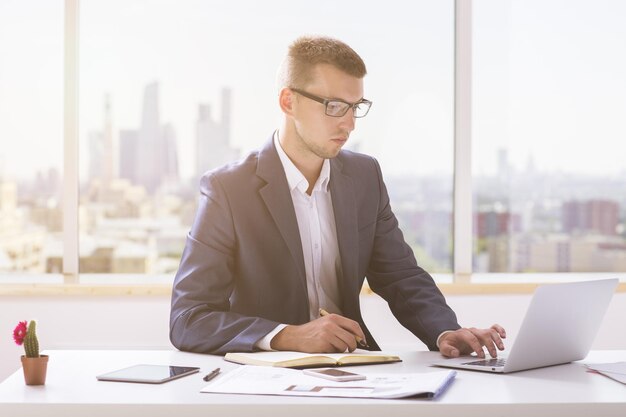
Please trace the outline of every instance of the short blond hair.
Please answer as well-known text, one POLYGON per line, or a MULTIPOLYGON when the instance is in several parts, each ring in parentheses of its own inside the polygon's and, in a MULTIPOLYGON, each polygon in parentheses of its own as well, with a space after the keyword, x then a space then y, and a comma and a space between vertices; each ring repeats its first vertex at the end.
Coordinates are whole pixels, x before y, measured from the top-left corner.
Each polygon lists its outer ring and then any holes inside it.
POLYGON ((289 47, 288 52, 279 69, 277 80, 279 90, 284 87, 303 88, 312 80, 314 67, 319 64, 329 64, 350 75, 362 79, 367 73, 365 64, 361 57, 347 44, 337 39, 321 36, 303 36, 295 40, 289 47))

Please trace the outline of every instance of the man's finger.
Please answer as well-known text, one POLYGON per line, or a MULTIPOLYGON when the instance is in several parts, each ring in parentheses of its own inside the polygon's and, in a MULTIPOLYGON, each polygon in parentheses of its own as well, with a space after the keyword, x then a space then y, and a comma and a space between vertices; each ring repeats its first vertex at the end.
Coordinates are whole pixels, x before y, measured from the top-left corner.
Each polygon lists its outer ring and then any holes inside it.
POLYGON ((498 324, 493 324, 490 328, 498 332, 499 336, 502 338, 506 338, 506 332, 504 328, 498 324))
POLYGON ((503 350, 505 349, 504 344, 498 331, 492 328, 489 331, 491 338, 496 345, 497 345, 498 349, 503 350))
POLYGON ((366 339, 365 335, 360 326, 358 322, 355 321, 340 315, 335 314, 331 314, 326 316, 336 324, 347 331, 351 333, 353 338, 358 336, 361 340, 365 341, 366 339))
POLYGON ((453 358, 461 356, 460 355, 460 351, 448 342, 445 341, 440 344, 440 354, 441 352, 444 356, 453 358))
MULTIPOLYGON (((356 349, 357 345, 356 340, 354 335, 340 327, 338 327, 335 334, 336 338, 341 339, 342 346, 346 346, 347 346, 348 351, 352 352, 356 349)), ((346 350, 346 348, 343 349, 342 352, 346 350)))
POLYGON ((333 335, 328 339, 333 346, 335 352, 340 353, 346 352, 346 350, 350 351, 350 347, 349 346, 344 339, 343 339, 336 334, 333 335))
POLYGON ((504 346, 496 330, 490 329, 481 329, 471 328, 470 331, 475 335, 482 345, 484 345, 489 353, 493 358, 497 357, 497 346, 500 350, 504 350, 504 346))
POLYGON ((343 328, 350 332, 355 336, 357 336, 364 340, 366 339, 365 335, 360 326, 359 323, 355 321, 340 315, 336 315, 338 318, 337 324, 343 328))
POLYGON ((497 351, 496 347, 491 339, 488 340, 488 341, 484 343, 484 344, 487 349, 489 353, 492 358, 496 358, 497 356, 497 351))
POLYGON ((483 346, 486 348, 491 357, 497 357, 497 351, 491 336, 491 330, 480 329, 474 328, 470 328, 469 330, 474 336, 478 342, 481 346, 481 351, 483 346))
POLYGON ((473 351, 477 354, 479 358, 484 358, 485 356, 482 346, 477 337, 469 329, 463 328, 445 335, 440 342, 440 351, 446 355, 452 357, 456 357, 462 354, 467 354, 473 351), (456 349, 456 354, 451 350, 456 349))
POLYGON ((461 329, 459 335, 466 344, 469 345, 470 349, 476 353, 481 360, 485 355, 482 344, 476 336, 471 330, 465 329, 461 329))

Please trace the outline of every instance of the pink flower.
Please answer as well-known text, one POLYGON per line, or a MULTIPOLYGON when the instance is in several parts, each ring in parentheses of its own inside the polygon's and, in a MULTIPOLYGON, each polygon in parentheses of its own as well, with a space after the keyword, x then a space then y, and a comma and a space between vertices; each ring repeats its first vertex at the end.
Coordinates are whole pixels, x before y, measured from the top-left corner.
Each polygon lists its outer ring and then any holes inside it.
POLYGON ((25 321, 21 321, 23 322, 19 322, 13 332, 13 336, 14 340, 17 345, 22 345, 27 332, 27 322, 25 321))

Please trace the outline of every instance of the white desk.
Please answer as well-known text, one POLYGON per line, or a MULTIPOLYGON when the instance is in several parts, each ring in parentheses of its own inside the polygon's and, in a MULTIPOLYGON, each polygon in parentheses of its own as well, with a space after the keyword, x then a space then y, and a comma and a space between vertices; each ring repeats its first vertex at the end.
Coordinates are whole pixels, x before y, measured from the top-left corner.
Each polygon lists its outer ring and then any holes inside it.
MULTIPOLYGON (((206 394, 198 392, 206 383, 201 378, 217 366, 225 373, 239 365, 223 361, 219 356, 193 354, 174 351, 59 351, 47 351, 50 357, 46 386, 35 387, 25 386, 21 369, 0 384, 0 417, 35 416, 148 416, 152 417, 189 416, 218 417, 228 416, 263 417, 375 416, 380 417, 405 416, 461 416, 465 417, 512 416, 626 416, 626 386, 600 375, 588 373, 581 362, 505 375, 459 371, 455 381, 439 400, 371 400, 206 394), (200 366, 202 372, 160 385, 136 384, 97 381, 95 375, 140 363, 200 366)), ((433 352, 396 352, 404 359, 402 363, 351 368, 357 372, 414 372, 440 370, 427 365, 440 356, 433 352)), ((626 361, 626 351, 593 351, 583 363, 626 361)))

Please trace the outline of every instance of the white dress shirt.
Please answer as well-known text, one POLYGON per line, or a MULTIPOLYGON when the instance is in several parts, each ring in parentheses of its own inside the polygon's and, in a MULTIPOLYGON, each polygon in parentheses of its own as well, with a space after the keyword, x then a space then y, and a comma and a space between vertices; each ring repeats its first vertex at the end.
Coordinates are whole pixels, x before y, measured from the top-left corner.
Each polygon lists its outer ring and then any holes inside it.
MULTIPOLYGON (((330 161, 325 159, 319 176, 310 196, 306 192, 309 187, 309 183, 283 150, 278 138, 278 130, 274 135, 274 143, 285 172, 295 210, 304 256, 310 319, 313 320, 319 317, 319 309, 322 308, 331 313, 341 314, 340 306, 340 295, 338 287, 338 268, 342 267, 338 248, 336 227, 331 195, 329 188, 330 174, 330 161)), ((255 344, 260 349, 270 351, 272 338, 286 327, 286 324, 281 324, 255 344)), ((452 330, 441 332, 436 342, 438 348, 441 337, 452 330)))
MULTIPOLYGON (((341 267, 341 262, 338 246, 335 219, 331 195, 329 188, 330 174, 330 161, 325 159, 319 176, 310 195, 306 194, 310 184, 283 150, 276 133, 274 137, 274 143, 285 172, 298 224, 304 258, 309 306, 309 314, 311 321, 319 317, 319 309, 322 308, 332 313, 341 314, 340 306, 340 294, 338 286, 338 271, 341 267)), ((273 337, 287 325, 278 326, 256 344, 262 350, 271 350, 270 343, 273 337)))

